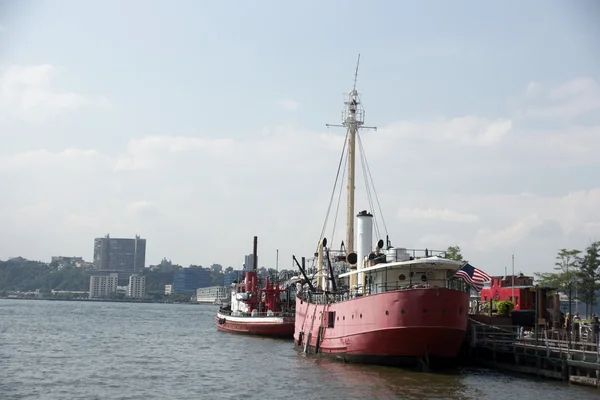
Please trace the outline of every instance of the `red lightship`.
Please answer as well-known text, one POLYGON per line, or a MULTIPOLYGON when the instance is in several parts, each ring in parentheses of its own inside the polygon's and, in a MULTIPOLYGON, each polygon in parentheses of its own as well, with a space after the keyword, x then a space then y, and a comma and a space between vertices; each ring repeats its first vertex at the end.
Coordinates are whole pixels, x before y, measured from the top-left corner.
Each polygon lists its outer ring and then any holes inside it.
POLYGON ((363 126, 364 114, 356 87, 356 74, 353 87, 347 95, 341 126, 347 128, 347 135, 340 163, 347 158, 347 214, 346 237, 339 250, 333 251, 327 247, 327 241, 322 234, 318 244, 312 269, 294 259, 304 277, 303 284, 298 284, 296 289, 295 326, 294 340, 296 348, 304 352, 334 356, 349 362, 371 363, 385 365, 424 365, 436 360, 453 360, 460 348, 466 334, 469 303, 469 286, 454 275, 464 263, 445 258, 445 251, 413 250, 392 247, 385 224, 386 242, 380 239, 374 247, 373 227, 378 235, 379 226, 370 212, 362 211, 357 216, 356 253, 354 232, 355 152, 358 141, 370 208, 374 209, 372 194, 374 190, 369 184, 370 173, 359 137, 359 128, 377 129, 363 126))

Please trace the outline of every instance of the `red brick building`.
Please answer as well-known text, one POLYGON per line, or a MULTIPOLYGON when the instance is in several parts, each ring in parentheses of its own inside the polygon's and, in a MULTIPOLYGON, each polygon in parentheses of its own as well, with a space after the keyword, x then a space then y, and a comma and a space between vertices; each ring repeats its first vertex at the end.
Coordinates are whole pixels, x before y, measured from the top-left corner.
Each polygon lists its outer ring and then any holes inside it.
POLYGON ((522 275, 514 276, 514 284, 513 281, 513 276, 493 276, 489 287, 484 287, 481 292, 481 300, 488 303, 490 300, 499 301, 512 301, 515 305, 515 310, 530 310, 534 309, 534 304, 535 292, 532 291, 534 278, 522 275), (513 297, 513 284, 514 286, 514 300, 513 297))

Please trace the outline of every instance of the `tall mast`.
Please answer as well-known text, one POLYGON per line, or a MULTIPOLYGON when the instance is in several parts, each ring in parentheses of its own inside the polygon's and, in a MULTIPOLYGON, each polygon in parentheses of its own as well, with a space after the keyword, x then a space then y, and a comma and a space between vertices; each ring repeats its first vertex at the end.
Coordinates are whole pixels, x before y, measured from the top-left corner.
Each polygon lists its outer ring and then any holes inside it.
POLYGON ((354 209, 355 193, 355 165, 356 143, 356 138, 359 129, 378 129, 375 127, 369 127, 363 126, 364 122, 364 110, 360 102, 360 97, 356 89, 357 78, 360 60, 360 55, 359 53, 356 66, 352 90, 346 94, 345 101, 345 107, 342 113, 342 125, 326 124, 330 126, 345 127, 348 132, 348 171, 347 194, 347 216, 346 239, 345 245, 347 254, 354 253, 354 227, 355 213, 354 209))
POLYGON ((347 195, 347 215, 346 242, 347 254, 354 252, 354 209, 355 187, 355 160, 356 138, 357 130, 364 122, 364 113, 357 115, 356 113, 360 103, 356 89, 356 84, 360 58, 359 53, 355 72, 353 88, 349 93, 345 102, 346 107, 344 111, 343 120, 343 125, 348 129, 348 172, 347 195))

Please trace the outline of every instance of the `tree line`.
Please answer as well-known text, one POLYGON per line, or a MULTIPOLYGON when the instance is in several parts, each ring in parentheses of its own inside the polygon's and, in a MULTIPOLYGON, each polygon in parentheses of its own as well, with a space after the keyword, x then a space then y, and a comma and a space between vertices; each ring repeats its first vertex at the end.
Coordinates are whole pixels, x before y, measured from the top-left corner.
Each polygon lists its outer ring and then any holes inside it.
MULTIPOLYGON (((59 267, 54 263, 48 263, 23 259, 11 259, 6 261, 0 261, 0 295, 5 295, 5 292, 14 291, 25 292, 39 290, 43 292, 49 292, 53 290, 68 291, 88 291, 90 284, 90 277, 95 271, 69 266, 59 267)), ((139 272, 146 277, 146 293, 164 294, 164 285, 173 283, 174 268, 169 271, 153 271, 145 267, 139 272)), ((218 282, 220 277, 218 273, 211 273, 212 280, 218 282)), ((124 281, 118 283, 124 285, 128 283, 124 281)))
POLYGON ((535 273, 538 283, 541 285, 552 287, 557 289, 568 296, 569 301, 575 299, 580 301, 585 304, 586 310, 588 316, 597 301, 597 292, 600 288, 600 241, 594 241, 583 250, 561 248, 556 256, 556 260, 554 268, 555 272, 535 273))
MULTIPOLYGON (((537 283, 540 285, 554 288, 568 296, 569 301, 576 299, 585 304, 586 308, 586 315, 589 315, 598 298, 598 291, 600 288, 600 241, 596 241, 589 244, 584 251, 576 249, 560 249, 557 254, 554 269, 555 272, 538 272, 534 273, 537 283)), ((446 258, 466 262, 462 257, 460 246, 449 246, 446 252, 446 258)))

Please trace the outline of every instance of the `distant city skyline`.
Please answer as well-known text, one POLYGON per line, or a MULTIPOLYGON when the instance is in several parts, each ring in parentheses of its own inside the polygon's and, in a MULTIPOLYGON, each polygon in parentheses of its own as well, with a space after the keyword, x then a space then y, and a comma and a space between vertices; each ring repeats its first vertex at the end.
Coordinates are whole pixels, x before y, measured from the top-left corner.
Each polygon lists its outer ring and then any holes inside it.
MULTIPOLYGON (((345 130, 324 125, 340 123, 343 94, 352 88, 357 56, 361 54, 357 85, 365 111, 365 124, 379 127, 360 134, 381 207, 371 207, 364 190, 362 163, 357 157, 356 210, 372 211, 381 232, 374 240, 388 238, 398 247, 442 250, 458 244, 465 258, 490 275, 501 275, 514 254, 516 272, 552 271, 559 248, 583 248, 600 236, 600 102, 599 1, 477 2, 470 1, 388 2, 329 1, 279 2, 123 2, 43 1, 3 3, 0 15, 0 183, 0 259, 17 256, 49 262, 52 256, 74 256, 93 261, 92 240, 110 231, 112 237, 132 237, 137 233, 148 241, 145 264, 158 264, 166 256, 177 264, 241 266, 243 256, 251 252, 253 236, 257 235, 260 265, 274 268, 279 248, 279 269, 293 269, 292 256, 312 258, 321 233, 345 137, 345 130)), ((324 234, 335 248, 344 240, 346 196, 343 192, 334 230, 331 217, 324 234)))

